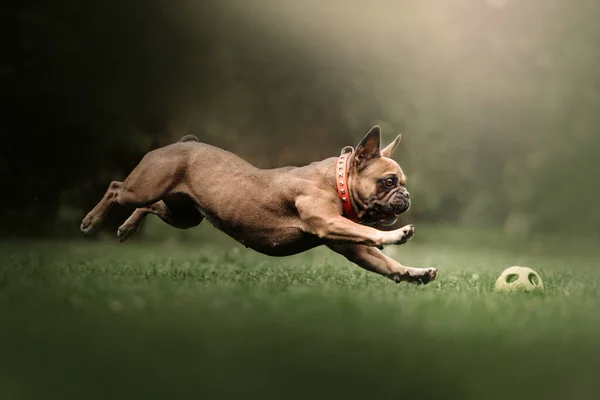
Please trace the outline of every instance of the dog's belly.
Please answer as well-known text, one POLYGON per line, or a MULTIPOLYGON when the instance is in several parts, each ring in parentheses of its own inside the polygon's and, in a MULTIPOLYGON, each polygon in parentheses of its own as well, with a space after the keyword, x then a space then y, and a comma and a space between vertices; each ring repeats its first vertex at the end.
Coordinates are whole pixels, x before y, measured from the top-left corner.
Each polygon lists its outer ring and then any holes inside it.
POLYGON ((269 224, 265 222, 268 218, 250 224, 231 221, 225 221, 201 207, 197 206, 197 208, 208 221, 218 229, 225 233, 245 246, 263 254, 271 256, 287 256, 300 253, 323 244, 322 240, 316 236, 306 232, 300 227, 300 223, 293 218, 283 220, 279 219, 280 224, 269 224))
POLYGON ((249 227, 232 229, 228 227, 222 227, 221 230, 245 246, 261 253, 272 256, 286 256, 300 253, 318 246, 322 244, 322 240, 316 236, 304 232, 297 228, 276 227, 256 229, 249 227))
POLYGON ((254 237, 250 238, 246 237, 240 239, 233 237, 247 247, 264 254, 271 256, 287 256, 300 253, 321 245, 322 243, 320 239, 314 236, 305 234, 299 235, 286 235, 284 231, 280 233, 275 233, 268 238, 264 237, 254 237))

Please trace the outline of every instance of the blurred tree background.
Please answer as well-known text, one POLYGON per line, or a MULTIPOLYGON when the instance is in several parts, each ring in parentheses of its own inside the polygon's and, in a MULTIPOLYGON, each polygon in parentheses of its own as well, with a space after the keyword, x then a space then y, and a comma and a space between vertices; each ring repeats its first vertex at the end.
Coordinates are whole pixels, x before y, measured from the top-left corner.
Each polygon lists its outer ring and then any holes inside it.
MULTIPOLYGON (((2 11, 1 106, 0 177, 4 186, 0 207, 0 233, 5 236, 76 235, 80 219, 100 198, 111 180, 122 180, 148 150, 179 140, 184 134, 194 133, 203 141, 234 152, 261 167, 297 165, 336 155, 343 146, 356 144, 373 123, 381 124, 386 142, 402 131, 404 138, 396 157, 407 173, 414 200, 411 221, 498 228, 525 236, 539 232, 600 236, 597 177, 600 160, 600 3, 594 0, 511 0, 279 1, 275 0, 175 1, 146 0, 82 2, 64 0, 29 2, 9 0, 2 11)), ((125 218, 127 210, 115 214, 113 228, 125 218)))

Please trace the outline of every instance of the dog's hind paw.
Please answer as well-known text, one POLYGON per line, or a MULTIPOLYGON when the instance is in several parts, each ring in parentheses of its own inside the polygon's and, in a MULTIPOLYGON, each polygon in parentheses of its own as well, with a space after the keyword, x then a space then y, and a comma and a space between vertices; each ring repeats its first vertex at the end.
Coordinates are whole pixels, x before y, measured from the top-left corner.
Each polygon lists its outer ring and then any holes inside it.
POLYGON ((140 226, 138 225, 130 225, 126 223, 117 229, 117 235, 118 239, 120 242, 124 242, 133 236, 138 231, 140 226))
POLYGON ((96 230, 97 224, 93 217, 89 214, 82 220, 80 227, 81 232, 85 235, 88 235, 92 233, 96 230))

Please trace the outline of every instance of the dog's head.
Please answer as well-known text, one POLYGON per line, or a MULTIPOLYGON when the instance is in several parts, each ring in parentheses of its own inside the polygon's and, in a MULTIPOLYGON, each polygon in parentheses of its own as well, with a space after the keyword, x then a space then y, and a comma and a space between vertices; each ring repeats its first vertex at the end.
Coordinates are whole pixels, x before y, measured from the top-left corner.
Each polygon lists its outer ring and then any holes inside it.
POLYGON ((399 215, 407 211, 410 207, 410 195, 405 187, 406 178, 401 168, 397 162, 390 158, 392 153, 399 144, 401 135, 397 136, 393 142, 383 149, 380 148, 381 134, 379 126, 374 126, 366 135, 355 150, 349 173, 350 186, 354 202, 358 209, 358 214, 360 222, 366 225, 391 225, 395 223, 399 215))

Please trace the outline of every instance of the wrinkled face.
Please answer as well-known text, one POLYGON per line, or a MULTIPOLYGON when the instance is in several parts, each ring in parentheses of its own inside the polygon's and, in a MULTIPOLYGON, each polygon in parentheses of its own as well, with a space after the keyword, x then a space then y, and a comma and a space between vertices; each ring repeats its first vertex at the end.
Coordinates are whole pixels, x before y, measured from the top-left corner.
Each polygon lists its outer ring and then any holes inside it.
POLYGON ((409 193, 405 187, 406 182, 406 178, 400 166, 393 160, 389 158, 381 157, 380 158, 372 160, 355 176, 352 189, 366 210, 366 214, 363 218, 364 223, 370 225, 391 225, 395 223, 399 215, 407 211, 411 206, 409 193))
POLYGON ((398 144, 400 136, 384 149, 380 149, 380 128, 376 125, 367 134, 356 149, 351 174, 351 191, 355 203, 362 212, 360 216, 361 223, 368 225, 391 225, 395 223, 399 215, 407 211, 411 205, 410 196, 405 187, 406 178, 399 164, 389 157, 398 144))

